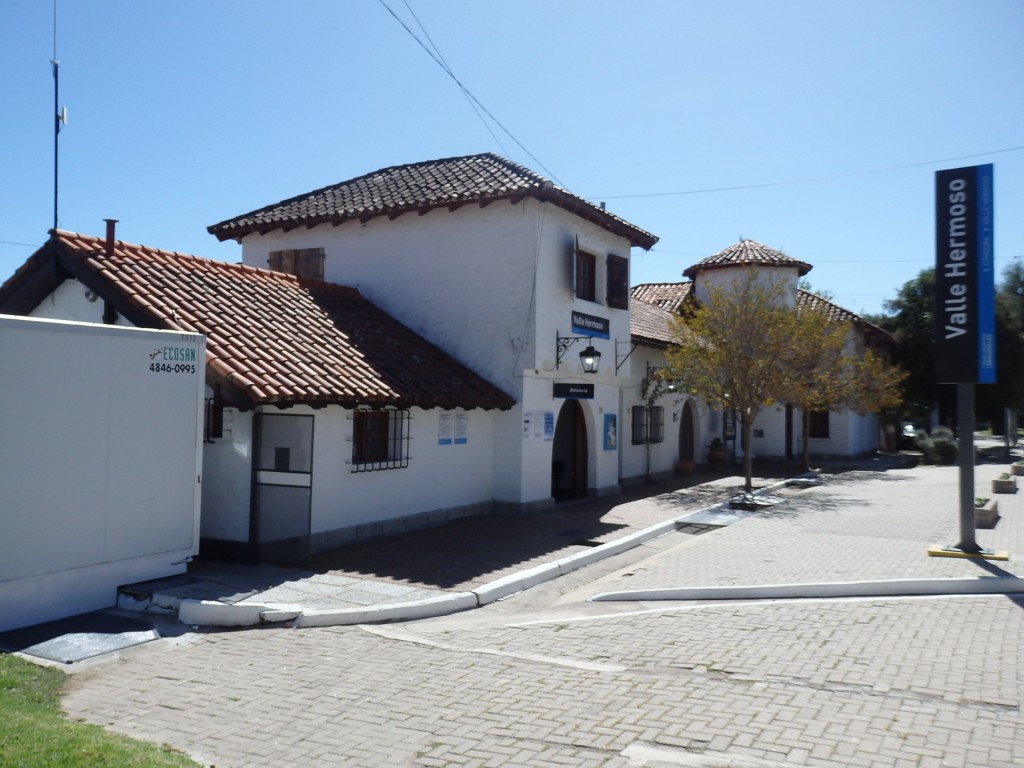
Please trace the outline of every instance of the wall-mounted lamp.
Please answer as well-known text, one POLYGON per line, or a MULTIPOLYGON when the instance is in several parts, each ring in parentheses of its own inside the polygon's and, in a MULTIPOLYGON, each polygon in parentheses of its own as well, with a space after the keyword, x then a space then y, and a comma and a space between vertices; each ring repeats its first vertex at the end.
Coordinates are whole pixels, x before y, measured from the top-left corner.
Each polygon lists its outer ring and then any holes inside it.
POLYGON ((569 347, 578 341, 586 339, 589 345, 580 353, 580 361, 583 368, 584 372, 593 374, 597 372, 601 357, 601 353, 592 346, 592 337, 578 336, 561 337, 556 330, 556 371, 562 359, 569 347))

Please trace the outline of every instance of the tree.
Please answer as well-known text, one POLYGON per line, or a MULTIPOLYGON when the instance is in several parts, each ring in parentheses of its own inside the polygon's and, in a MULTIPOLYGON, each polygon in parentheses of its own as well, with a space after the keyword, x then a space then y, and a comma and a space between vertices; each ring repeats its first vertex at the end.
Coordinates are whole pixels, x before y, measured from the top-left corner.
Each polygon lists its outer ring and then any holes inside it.
POLYGON ((796 341, 787 352, 785 364, 790 376, 786 392, 786 401, 803 412, 803 443, 802 459, 805 469, 809 469, 810 413, 816 411, 839 411, 876 412, 894 408, 902 402, 901 384, 907 375, 891 364, 883 352, 866 346, 865 338, 856 332, 852 323, 832 318, 812 305, 797 313, 795 324, 796 341))
POLYGON ((808 464, 809 411, 838 410, 874 411, 894 406, 899 400, 899 386, 904 374, 890 365, 879 351, 867 348, 850 323, 836 320, 812 305, 799 311, 783 286, 758 278, 756 270, 749 270, 730 285, 708 288, 706 303, 689 304, 673 326, 675 343, 667 352, 668 367, 660 375, 677 382, 689 392, 706 400, 713 407, 735 410, 741 422, 744 450, 745 492, 752 491, 752 468, 751 441, 754 421, 760 410, 776 402, 786 402, 804 411, 804 463, 808 464))
POLYGON ((691 394, 702 398, 713 408, 734 410, 740 420, 744 446, 745 492, 752 491, 751 440, 754 420, 761 409, 780 399, 790 375, 779 363, 792 344, 796 314, 783 287, 759 279, 755 270, 748 270, 729 285, 709 288, 706 303, 690 303, 672 326, 675 344, 666 351, 668 365, 659 375, 676 381, 691 394))

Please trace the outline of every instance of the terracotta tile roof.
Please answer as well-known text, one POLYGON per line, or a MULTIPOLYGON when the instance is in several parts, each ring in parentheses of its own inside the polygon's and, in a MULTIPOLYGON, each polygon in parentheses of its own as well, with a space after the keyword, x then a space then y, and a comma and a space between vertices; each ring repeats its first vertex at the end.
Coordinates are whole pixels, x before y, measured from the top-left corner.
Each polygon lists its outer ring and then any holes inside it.
POLYGON ((792 258, 783 253, 755 241, 745 239, 715 254, 684 270, 683 275, 692 279, 702 270, 740 266, 796 267, 800 276, 804 276, 813 268, 810 264, 792 258))
POLYGON ((675 314, 689 295, 692 287, 692 282, 674 282, 672 283, 652 283, 635 285, 631 290, 631 297, 644 303, 656 306, 675 314))
MULTIPOLYGON (((691 294, 693 282, 677 282, 675 283, 657 283, 636 285, 631 290, 631 332, 633 336, 640 335, 641 327, 637 310, 645 304, 676 314, 682 304, 691 294)), ((858 315, 820 296, 803 289, 797 289, 797 312, 807 311, 823 313, 833 322, 850 322, 867 333, 883 341, 893 341, 887 332, 865 320, 858 315)))
POLYGON ((282 201, 210 226, 207 230, 220 240, 239 239, 253 232, 287 231, 301 226, 312 227, 322 223, 338 224, 348 220, 366 221, 379 216, 395 217, 408 212, 422 213, 440 207, 456 208, 470 203, 483 205, 500 200, 517 202, 529 196, 551 202, 617 235, 628 238, 632 245, 650 249, 658 238, 565 189, 535 172, 492 153, 485 153, 390 167, 282 201))
POLYGON ((630 331, 632 340, 645 344, 659 346, 667 345, 673 342, 674 338, 670 324, 674 314, 656 305, 647 303, 634 297, 630 302, 630 331))
MULTIPOLYGON (((207 336, 208 382, 224 384, 242 407, 268 403, 352 406, 362 404, 455 408, 511 408, 513 399, 369 302, 355 288, 299 279, 289 275, 116 241, 112 257, 105 254, 103 239, 58 230, 31 260, 45 261, 47 249, 67 268, 78 271, 106 301, 119 301, 118 310, 135 325, 200 332, 207 336)), ((12 301, 14 283, 26 281, 22 269, 0 289, 0 309, 12 301)))
POLYGON ((876 337, 890 342, 894 341, 889 333, 865 320, 860 316, 818 295, 802 289, 798 289, 797 298, 797 311, 808 311, 824 314, 831 322, 848 322, 860 328, 867 333, 876 337))

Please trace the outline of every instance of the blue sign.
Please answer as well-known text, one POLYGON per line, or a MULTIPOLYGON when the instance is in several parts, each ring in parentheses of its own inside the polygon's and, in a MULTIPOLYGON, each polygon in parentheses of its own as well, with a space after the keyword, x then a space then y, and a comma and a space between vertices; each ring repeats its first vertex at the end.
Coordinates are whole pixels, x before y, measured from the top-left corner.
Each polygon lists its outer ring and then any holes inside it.
POLYGON ((995 352, 995 307, 993 229, 993 165, 977 166, 936 172, 936 242, 934 326, 936 382, 941 383, 993 383, 996 379, 995 352))
POLYGON ((586 314, 581 312, 572 311, 571 316, 571 322, 572 332, 584 336, 601 338, 606 339, 610 339, 610 322, 607 318, 603 318, 586 314))

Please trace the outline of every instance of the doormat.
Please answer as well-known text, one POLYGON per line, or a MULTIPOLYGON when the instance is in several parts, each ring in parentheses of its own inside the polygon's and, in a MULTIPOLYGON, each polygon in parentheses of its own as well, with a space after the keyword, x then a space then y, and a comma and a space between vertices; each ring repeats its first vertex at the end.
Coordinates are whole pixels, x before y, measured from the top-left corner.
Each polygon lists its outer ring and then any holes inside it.
POLYGON ((0 633, 0 649, 19 652, 61 663, 69 664, 157 639, 161 636, 151 622, 97 611, 23 628, 0 633))

